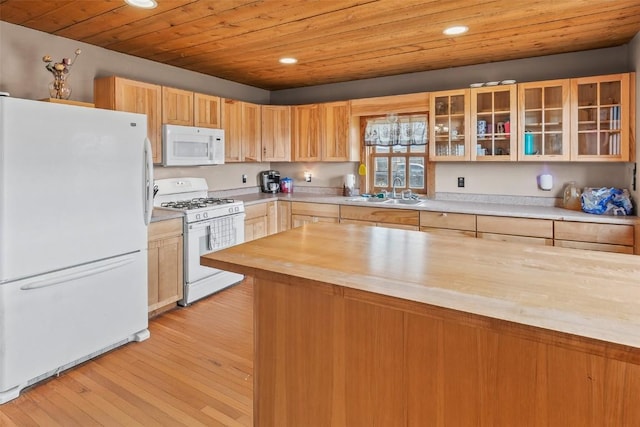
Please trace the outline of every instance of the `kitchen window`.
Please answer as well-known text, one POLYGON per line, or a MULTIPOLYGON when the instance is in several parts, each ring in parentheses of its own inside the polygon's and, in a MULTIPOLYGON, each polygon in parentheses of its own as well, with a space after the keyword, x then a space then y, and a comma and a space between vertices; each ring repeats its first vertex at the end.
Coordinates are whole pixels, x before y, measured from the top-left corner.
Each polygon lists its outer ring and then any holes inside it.
POLYGON ((397 191, 410 190, 415 193, 426 194, 428 173, 427 148, 428 122, 426 114, 408 114, 406 115, 388 115, 384 117, 371 117, 365 118, 364 138, 366 151, 367 163, 369 172, 367 178, 369 191, 377 193, 383 190, 392 191, 394 184, 397 191))

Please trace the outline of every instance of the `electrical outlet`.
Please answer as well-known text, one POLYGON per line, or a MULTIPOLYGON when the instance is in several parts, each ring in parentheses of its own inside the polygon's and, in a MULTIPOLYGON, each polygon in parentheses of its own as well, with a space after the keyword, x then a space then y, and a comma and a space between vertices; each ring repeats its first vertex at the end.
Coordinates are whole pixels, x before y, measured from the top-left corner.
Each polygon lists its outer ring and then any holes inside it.
POLYGON ((247 176, 248 175, 244 174, 242 176, 242 183, 246 183, 247 181, 247 176))
POLYGON ((465 187, 465 178, 463 177, 458 177, 457 180, 457 186, 461 188, 464 187, 465 187))

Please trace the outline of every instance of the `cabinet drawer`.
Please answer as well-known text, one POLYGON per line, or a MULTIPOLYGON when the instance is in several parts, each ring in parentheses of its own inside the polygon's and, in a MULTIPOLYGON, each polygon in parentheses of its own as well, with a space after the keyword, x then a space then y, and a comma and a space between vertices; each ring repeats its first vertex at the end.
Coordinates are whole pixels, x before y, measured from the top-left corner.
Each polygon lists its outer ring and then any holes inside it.
POLYGON ((362 207, 342 205, 340 211, 341 219, 348 219, 370 221, 378 223, 389 223, 414 226, 419 226, 419 211, 415 210, 397 209, 388 208, 362 207))
POLYGON ((322 217, 329 217, 338 218, 340 214, 340 206, 336 204, 310 203, 308 202, 291 202, 291 213, 294 215, 304 215, 322 217))
POLYGON ((554 241, 550 238, 536 237, 517 235, 505 234, 490 233, 478 232, 476 237, 488 240, 507 242, 523 243, 525 244, 536 245, 553 246, 554 241))
POLYGON ((585 242, 610 244, 628 246, 634 246, 634 227, 630 225, 588 223, 561 221, 555 221, 555 240, 563 240, 585 242))
POLYGON ((444 236, 461 237, 471 237, 476 238, 476 232, 469 230, 451 229, 435 227, 425 227, 421 226, 419 231, 427 232, 433 234, 444 236))
POLYGON ((553 221, 549 220, 522 218, 483 216, 478 215, 477 218, 477 232, 491 233, 509 235, 546 238, 553 239, 553 221))
POLYGON ((420 226, 423 227, 440 228, 457 230, 476 231, 476 215, 441 212, 432 212, 420 211, 420 226))
POLYGON ((581 249, 597 251, 620 253, 629 254, 633 254, 635 249, 631 246, 616 245, 612 244, 595 243, 575 241, 561 240, 555 240, 553 245, 560 247, 581 249))
POLYGON ((148 241, 166 238, 168 237, 179 236, 183 234, 183 220, 180 218, 173 219, 154 222, 149 225, 148 230, 148 241))
POLYGON ((245 220, 251 219, 259 217, 267 216, 267 203, 258 203, 251 205, 245 205, 245 220))

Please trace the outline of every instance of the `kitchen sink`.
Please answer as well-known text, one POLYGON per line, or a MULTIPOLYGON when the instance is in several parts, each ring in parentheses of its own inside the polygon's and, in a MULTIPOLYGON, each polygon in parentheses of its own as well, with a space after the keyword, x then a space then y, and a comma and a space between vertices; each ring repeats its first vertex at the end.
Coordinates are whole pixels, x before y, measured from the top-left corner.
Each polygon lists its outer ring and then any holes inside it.
POLYGON ((391 204, 410 205, 416 205, 420 204, 425 201, 424 200, 416 199, 388 199, 383 203, 387 204, 391 204))

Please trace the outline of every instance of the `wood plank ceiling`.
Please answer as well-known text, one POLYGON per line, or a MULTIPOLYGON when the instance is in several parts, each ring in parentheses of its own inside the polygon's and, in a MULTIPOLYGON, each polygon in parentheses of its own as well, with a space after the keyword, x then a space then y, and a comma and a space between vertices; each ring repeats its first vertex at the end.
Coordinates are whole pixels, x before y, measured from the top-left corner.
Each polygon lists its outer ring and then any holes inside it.
POLYGON ((124 53, 269 90, 276 90, 400 74, 622 45, 629 42, 640 30, 640 1, 636 0, 348 0, 157 0, 158 7, 150 10, 136 9, 119 0, 0 0, 0 20, 124 53), (444 36, 441 31, 454 23, 469 26, 469 33, 458 36, 444 36), (278 63, 278 59, 285 56, 297 57, 298 64, 285 66, 278 63))

